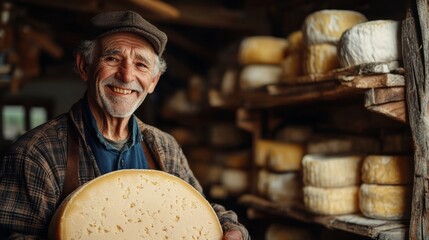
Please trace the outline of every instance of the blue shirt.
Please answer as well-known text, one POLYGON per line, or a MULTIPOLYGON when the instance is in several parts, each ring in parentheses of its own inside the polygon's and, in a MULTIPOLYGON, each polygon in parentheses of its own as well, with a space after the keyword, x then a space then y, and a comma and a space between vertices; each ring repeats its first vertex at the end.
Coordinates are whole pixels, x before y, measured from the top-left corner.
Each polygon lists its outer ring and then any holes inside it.
POLYGON ((138 127, 137 122, 134 116, 131 117, 129 123, 129 128, 131 136, 124 146, 119 151, 104 138, 99 130, 94 117, 90 110, 86 96, 85 95, 83 110, 83 118, 85 133, 85 138, 93 153, 101 173, 102 174, 121 169, 148 169, 148 163, 141 145, 143 137, 138 127))

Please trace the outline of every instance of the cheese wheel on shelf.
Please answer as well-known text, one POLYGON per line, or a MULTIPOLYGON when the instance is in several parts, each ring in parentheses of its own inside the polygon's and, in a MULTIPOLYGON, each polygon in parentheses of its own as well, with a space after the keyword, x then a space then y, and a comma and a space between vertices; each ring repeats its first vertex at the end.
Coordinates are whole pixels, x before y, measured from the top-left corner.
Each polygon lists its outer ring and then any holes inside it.
POLYGON ((293 202, 302 201, 302 186, 303 188, 302 182, 302 178, 300 172, 296 171, 292 171, 284 173, 268 173, 267 191, 267 195, 270 200, 274 202, 293 202))
POLYGON ((359 23, 366 22, 367 18, 362 14, 358 12, 354 11, 346 10, 331 10, 321 10, 308 15, 305 19, 302 27, 304 36, 304 41, 306 45, 325 43, 337 44, 340 38, 344 31, 359 23))
POLYGON ((359 186, 354 186, 335 188, 321 188, 309 186, 305 186, 303 189, 304 197, 304 204, 307 210, 313 213, 323 215, 336 215, 351 214, 359 212, 359 201, 358 197, 359 193, 359 186))
POLYGON ((221 185, 230 193, 233 194, 239 194, 244 192, 249 188, 248 172, 244 170, 228 168, 224 168, 221 173, 220 180, 221 185))
POLYGON ((282 74, 286 79, 289 78, 301 76, 303 75, 303 53, 301 52, 295 52, 297 53, 292 53, 286 56, 284 60, 282 61, 281 65, 283 70, 283 74, 282 74))
POLYGON ((362 180, 364 183, 375 184, 394 184, 407 184, 412 183, 413 179, 413 171, 414 167, 413 158, 410 156, 402 156, 398 155, 394 156, 382 155, 368 155, 364 160, 362 166, 362 180))
POLYGON ((259 139, 256 143, 255 158, 255 164, 260 167, 266 167, 270 170, 279 172, 288 171, 300 170, 302 158, 304 154, 304 148, 302 144, 290 143, 282 142, 274 140, 263 139, 259 139))
POLYGON ((90 181, 83 185, 66 198, 57 210, 49 226, 49 233, 50 239, 197 239, 201 238, 208 239, 222 239, 222 230, 218 219, 212 207, 198 191, 186 182, 179 178, 164 172, 152 170, 120 170, 103 175, 90 181))
POLYGON ((382 63, 394 61, 398 61, 402 59, 401 47, 400 30, 399 22, 391 20, 377 20, 358 24, 344 32, 339 43, 338 48, 339 60, 342 67, 348 67, 368 63, 382 63))
POLYGON ((275 37, 271 36, 251 36, 253 37, 248 37, 242 40, 239 49, 239 61, 242 65, 255 64, 279 64, 283 59, 285 55, 285 51, 288 46, 288 41, 284 38, 275 37))
POLYGON ((357 185, 361 183, 361 174, 362 158, 361 156, 351 155, 338 156, 332 155, 314 155, 305 155, 302 162, 303 168, 303 181, 306 186, 323 187, 331 188, 332 187, 343 187, 357 185))
POLYGON ((303 71, 305 75, 317 74, 321 74, 326 73, 332 70, 339 68, 339 62, 337 54, 337 47, 334 45, 326 43, 319 44, 315 44, 307 46, 304 52, 303 71))
POLYGON ((288 43, 288 48, 287 46, 286 54, 298 53, 302 52, 304 48, 303 33, 301 30, 297 30, 299 31, 295 31, 289 34, 286 39, 288 43))
POLYGON ((364 216, 377 219, 394 220, 405 219, 410 216, 412 189, 412 185, 388 185, 366 184, 362 184, 360 188, 359 197, 359 204, 360 210, 364 216))
POLYGON ((248 65, 243 68, 241 72, 239 81, 241 90, 250 90, 258 88, 269 84, 278 83, 280 79, 283 69, 280 65, 262 65, 255 64, 251 65, 248 65))
POLYGON ((257 180, 256 187, 258 194, 264 197, 266 197, 268 192, 268 186, 270 179, 270 175, 268 171, 264 169, 260 169, 262 170, 258 170, 257 176, 257 180))

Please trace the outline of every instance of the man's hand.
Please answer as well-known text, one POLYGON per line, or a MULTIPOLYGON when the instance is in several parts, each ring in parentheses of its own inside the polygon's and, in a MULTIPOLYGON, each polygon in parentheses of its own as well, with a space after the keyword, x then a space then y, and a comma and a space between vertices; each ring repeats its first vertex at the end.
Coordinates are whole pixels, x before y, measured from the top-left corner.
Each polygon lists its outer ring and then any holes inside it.
POLYGON ((242 240, 242 235, 240 231, 238 230, 231 230, 227 232, 226 232, 223 238, 223 240, 242 240))

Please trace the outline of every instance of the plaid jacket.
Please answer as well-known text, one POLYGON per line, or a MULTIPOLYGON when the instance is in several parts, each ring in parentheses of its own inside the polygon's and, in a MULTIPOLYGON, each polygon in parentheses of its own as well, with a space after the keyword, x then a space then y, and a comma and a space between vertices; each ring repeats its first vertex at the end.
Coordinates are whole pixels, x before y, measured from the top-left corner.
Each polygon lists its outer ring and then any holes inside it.
MULTIPOLYGON (((73 123, 79 131, 80 154, 79 167, 79 184, 81 185, 97 177, 100 173, 95 159, 89 147, 85 142, 82 117, 82 100, 73 105, 70 111, 26 133, 15 142, 2 161, 0 168, 0 237, 27 239, 41 239, 46 238, 50 220, 54 213, 56 208, 60 204, 59 199, 62 190, 66 167, 68 118, 71 117, 73 123)), ((172 136, 153 127, 145 124, 138 120, 139 127, 150 150, 159 164, 161 169, 184 180, 202 193, 202 188, 194 176, 180 147, 172 136)), ((245 239, 250 239, 247 230, 238 221, 237 216, 234 212, 225 210, 222 205, 212 204, 225 232, 232 229, 236 229, 241 231, 245 239)))

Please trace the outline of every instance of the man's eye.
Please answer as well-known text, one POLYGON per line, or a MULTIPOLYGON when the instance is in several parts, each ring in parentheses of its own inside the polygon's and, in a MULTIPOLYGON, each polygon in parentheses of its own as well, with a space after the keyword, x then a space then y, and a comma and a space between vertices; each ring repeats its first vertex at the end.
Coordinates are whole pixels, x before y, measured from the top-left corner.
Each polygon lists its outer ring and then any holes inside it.
POLYGON ((120 61, 120 59, 112 56, 108 56, 104 58, 105 61, 111 63, 119 63, 120 61))
POLYGON ((138 69, 143 69, 147 68, 147 65, 143 63, 139 62, 135 63, 135 64, 138 69))

